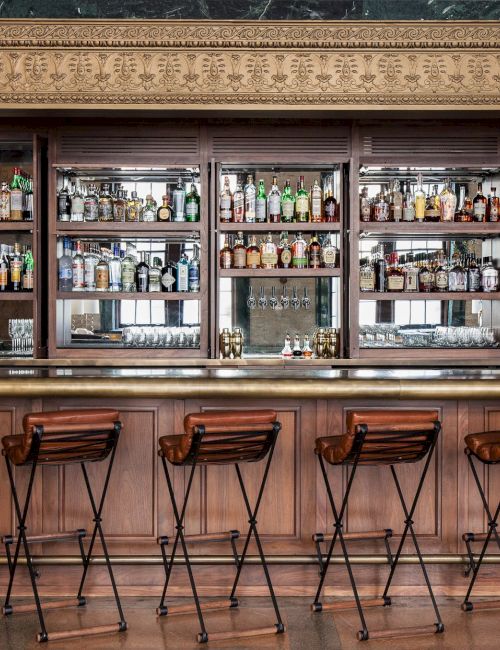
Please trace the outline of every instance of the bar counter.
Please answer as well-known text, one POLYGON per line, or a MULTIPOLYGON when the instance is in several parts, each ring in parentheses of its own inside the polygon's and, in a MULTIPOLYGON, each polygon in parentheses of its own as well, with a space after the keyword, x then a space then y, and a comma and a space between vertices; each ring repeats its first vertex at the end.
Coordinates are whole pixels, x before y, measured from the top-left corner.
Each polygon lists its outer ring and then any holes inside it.
MULTIPOLYGON (((23 415, 31 411, 105 406, 119 409, 123 427, 106 507, 107 532, 112 555, 118 559, 117 574, 122 594, 148 594, 160 592, 163 577, 156 537, 173 532, 173 520, 158 462, 158 439, 162 435, 182 432, 184 414, 215 409, 274 408, 282 425, 259 521, 278 594, 312 594, 318 577, 311 534, 328 531, 331 524, 324 488, 313 450, 315 437, 343 432, 346 411, 352 408, 437 408, 443 428, 415 518, 437 593, 453 595, 464 591, 465 546, 461 538, 464 531, 485 531, 480 504, 467 468, 463 439, 467 433, 500 428, 500 370, 477 367, 458 368, 282 367, 74 367, 47 364, 0 367, 0 418, 3 436, 20 432, 23 415)), ((195 495, 186 520, 187 534, 200 534, 233 528, 246 529, 247 519, 233 475, 226 467, 202 468, 195 482, 195 495)), ((88 513, 78 468, 70 466, 61 469, 44 467, 34 487, 37 504, 29 526, 32 534, 77 528, 88 513)), ((396 545, 401 526, 396 493, 385 467, 362 468, 347 513, 347 531, 394 528, 396 545)), ((75 547, 71 543, 59 542, 35 549, 36 559, 44 567, 40 581, 43 594, 71 593, 73 571, 78 571, 75 547)), ((229 549, 223 544, 208 543, 193 549, 198 574, 202 594, 221 595, 231 576, 214 576, 209 564, 230 562, 229 549)), ((372 593, 386 559, 379 542, 361 542, 355 549, 363 593, 372 593)), ((414 585, 414 556, 408 547, 395 593, 420 593, 414 585)), ((265 594, 260 567, 250 566, 244 574, 243 594, 265 594)), ((416 488, 420 467, 406 464, 400 467, 403 486, 409 493, 416 488)), ((9 498, 0 505, 0 534, 13 531, 14 515, 9 498)), ((91 593, 108 593, 105 570, 101 565, 96 570, 91 593)), ((349 593, 346 576, 340 569, 327 593, 349 593)), ((479 590, 484 594, 500 594, 498 587, 486 568, 479 590)), ((245 475, 251 490, 257 485, 262 470, 257 464, 245 467, 245 475)), ((183 571, 179 571, 174 584, 178 594, 189 592, 183 571)), ((179 494, 184 490, 184 469, 174 468, 175 487, 179 494)), ((344 490, 347 476, 333 469, 335 491, 344 490)), ((499 492, 493 473, 485 479, 492 501, 499 492)), ((0 557, 0 582, 6 584, 5 557, 0 557)), ((104 469, 96 465, 92 477, 98 483, 104 469)), ((7 484, 6 468, 0 463, 0 479, 7 484)))

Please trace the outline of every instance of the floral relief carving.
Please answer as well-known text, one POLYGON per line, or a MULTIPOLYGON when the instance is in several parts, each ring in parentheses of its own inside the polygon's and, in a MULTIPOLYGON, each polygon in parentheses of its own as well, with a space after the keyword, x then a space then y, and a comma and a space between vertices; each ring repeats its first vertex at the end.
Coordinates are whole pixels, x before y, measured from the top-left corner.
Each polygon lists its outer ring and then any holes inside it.
POLYGON ((124 105, 219 105, 228 104, 269 107, 300 106, 436 106, 482 105, 494 107, 500 103, 500 26, 489 23, 363 23, 333 22, 225 23, 166 21, 117 22, 53 21, 0 21, 0 97, 3 104, 53 106, 65 104, 113 106, 118 102, 124 105))

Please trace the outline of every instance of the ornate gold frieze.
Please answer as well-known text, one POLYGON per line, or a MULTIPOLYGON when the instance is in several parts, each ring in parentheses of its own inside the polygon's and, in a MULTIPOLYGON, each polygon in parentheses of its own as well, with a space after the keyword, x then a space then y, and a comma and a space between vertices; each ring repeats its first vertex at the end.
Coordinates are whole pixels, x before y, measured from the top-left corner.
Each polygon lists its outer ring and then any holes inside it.
POLYGON ((0 102, 3 107, 26 105, 41 108, 67 106, 123 108, 140 106, 157 107, 200 107, 221 106, 278 108, 411 107, 443 108, 455 107, 497 108, 500 101, 500 27, 498 22, 324 22, 96 21, 56 21, 2 20, 0 26, 0 102))

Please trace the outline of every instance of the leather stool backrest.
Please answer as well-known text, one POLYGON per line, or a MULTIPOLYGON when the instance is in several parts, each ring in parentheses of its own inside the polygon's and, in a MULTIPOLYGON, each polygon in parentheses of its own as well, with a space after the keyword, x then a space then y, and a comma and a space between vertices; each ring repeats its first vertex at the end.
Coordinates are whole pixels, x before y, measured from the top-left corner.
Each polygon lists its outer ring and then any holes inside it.
POLYGON ((186 415, 184 422, 184 434, 181 439, 181 447, 185 456, 185 462, 191 462, 196 455, 198 464, 222 464, 240 462, 256 462, 265 457, 272 445, 281 426, 277 421, 277 415, 275 411, 269 410, 257 410, 255 411, 219 411, 191 414, 186 415))
POLYGON ((344 462, 352 462, 358 449, 358 441, 362 432, 366 431, 359 462, 363 464, 392 464, 405 462, 409 463, 418 461, 426 456, 440 428, 439 415, 438 410, 369 410, 365 411, 347 411, 347 431, 342 437, 342 443, 345 453, 344 462))
POLYGON ((33 460, 38 448, 38 462, 44 464, 57 464, 99 461, 105 459, 112 450, 121 427, 118 411, 111 409, 82 409, 35 413, 27 414, 23 420, 23 430, 22 443, 16 453, 17 458, 11 458, 16 465, 33 460))

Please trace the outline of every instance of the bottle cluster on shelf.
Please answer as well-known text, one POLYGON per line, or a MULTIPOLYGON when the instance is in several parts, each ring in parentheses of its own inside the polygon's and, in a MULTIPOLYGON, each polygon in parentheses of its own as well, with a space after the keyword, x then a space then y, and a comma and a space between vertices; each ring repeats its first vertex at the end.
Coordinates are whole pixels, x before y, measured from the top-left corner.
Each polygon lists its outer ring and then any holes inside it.
POLYGON ((200 268, 199 245, 193 244, 193 256, 188 260, 188 255, 184 252, 178 261, 167 260, 163 265, 161 258, 146 252, 137 252, 133 245, 128 244, 125 251, 117 243, 109 247, 97 243, 74 242, 69 237, 58 241, 58 291, 67 292, 72 291, 141 293, 148 292, 200 292, 200 268))
POLYGON ((278 185, 277 176, 273 176, 273 183, 268 193, 263 179, 259 180, 258 187, 254 184, 253 175, 249 174, 244 185, 239 178, 235 191, 231 193, 229 177, 225 176, 219 199, 219 214, 220 222, 251 223, 334 222, 340 221, 338 202, 333 195, 333 177, 328 177, 323 190, 317 179, 308 191, 304 185, 304 176, 299 176, 295 196, 288 178, 281 193, 278 185))
POLYGON ((188 193, 180 176, 176 187, 173 191, 170 199, 168 188, 162 199, 162 205, 158 206, 151 193, 146 195, 145 199, 138 196, 136 191, 130 191, 132 196, 128 197, 128 192, 118 184, 101 183, 99 188, 93 183, 89 183, 84 187, 78 178, 72 184, 70 189, 66 184, 58 191, 58 220, 64 222, 198 222, 200 218, 200 198, 193 180, 188 193))
POLYGON ((368 222, 498 222, 500 218, 500 198, 496 196, 496 188, 491 186, 491 194, 485 197, 482 190, 482 182, 478 183, 476 196, 472 199, 468 194, 468 185, 458 185, 453 188, 450 178, 446 179, 445 185, 442 191, 438 192, 438 185, 434 184, 433 189, 426 194, 423 188, 422 174, 418 173, 417 182, 415 190, 410 180, 406 181, 402 188, 399 180, 395 179, 387 186, 382 186, 381 190, 374 198, 369 198, 367 186, 362 188, 360 196, 360 221, 368 222))
POLYGON ((32 253, 31 246, 27 245, 21 246, 18 242, 13 245, 0 244, 0 292, 10 292, 33 291, 34 283, 34 261, 32 253))
POLYGON ((381 244, 375 254, 360 261, 360 291, 365 292, 482 292, 498 292, 499 272, 493 265, 491 257, 485 257, 480 265, 473 254, 462 256, 457 252, 448 260, 442 251, 430 254, 424 253, 398 255, 397 251, 385 254, 381 244))
POLYGON ((237 359, 242 357, 243 352, 244 336, 240 327, 235 327, 232 331, 228 328, 225 327, 220 331, 219 338, 220 355, 222 359, 231 359, 229 358, 237 359))
POLYGON ((287 232, 282 232, 279 237, 270 233, 258 243, 256 234, 247 235, 247 244, 243 232, 238 232, 233 244, 231 235, 226 233, 223 247, 220 251, 220 269, 267 269, 284 268, 305 269, 334 268, 338 265, 339 253, 332 233, 325 233, 320 242, 316 232, 312 234, 308 243, 299 231, 292 241, 289 241, 287 232))
POLYGON ((293 346, 292 346, 290 334, 286 333, 284 346, 280 353, 283 358, 304 358, 308 359, 313 357, 319 359, 330 359, 338 357, 340 340, 339 331, 335 328, 326 328, 320 327, 315 331, 312 341, 312 349, 310 343, 309 334, 303 335, 303 345, 301 345, 299 334, 295 332, 293 346))
POLYGON ((12 173, 12 178, 10 182, 2 181, 0 189, 0 221, 33 221, 33 179, 29 174, 20 168, 14 167, 12 173))

